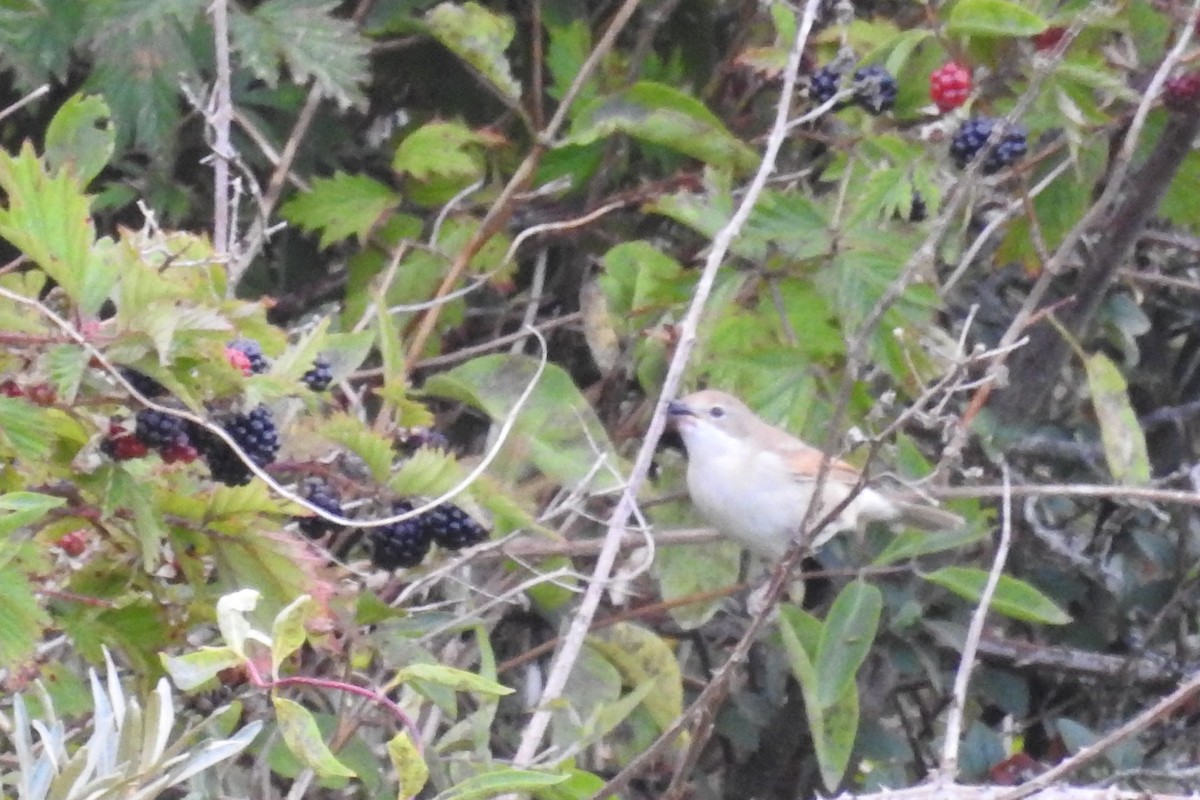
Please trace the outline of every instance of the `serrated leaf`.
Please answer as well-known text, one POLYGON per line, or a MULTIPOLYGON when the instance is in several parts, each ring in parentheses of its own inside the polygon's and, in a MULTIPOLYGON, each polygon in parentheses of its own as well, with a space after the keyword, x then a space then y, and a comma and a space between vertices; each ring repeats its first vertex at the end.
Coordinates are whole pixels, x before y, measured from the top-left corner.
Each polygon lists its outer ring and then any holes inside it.
POLYGON ((436 795, 435 800, 482 800, 510 793, 525 792, 534 792, 564 782, 569 776, 565 774, 556 774, 506 767, 501 767, 461 780, 449 789, 436 795))
POLYGON ((315 608, 311 597, 305 595, 297 598, 278 614, 273 623, 271 637, 272 674, 279 678, 279 668, 286 659, 303 645, 307 638, 306 624, 312 618, 315 608))
POLYGON ((179 656, 160 655, 162 666, 180 691, 191 691, 213 680, 223 670, 244 664, 245 658, 229 647, 202 647, 195 651, 179 656))
POLYGON ((848 685, 853 687, 856 674, 869 652, 874 640, 882 610, 883 598, 879 589, 861 580, 855 580, 847 585, 836 598, 824 623, 814 666, 818 677, 817 699, 823 708, 831 708, 846 691, 848 685))
POLYGON ((1092 403, 1100 428, 1106 461, 1113 478, 1117 483, 1128 485, 1147 485, 1151 479, 1151 470, 1144 432, 1131 403, 1125 379, 1114 363, 1105 354, 1097 352, 1087 357, 1085 363, 1092 403))
POLYGON ((416 797, 426 785, 429 775, 428 766, 407 732, 403 731, 394 736, 387 744, 388 756, 397 774, 399 786, 399 797, 416 797))
MULTIPOLYGON (((548 364, 521 411, 510 437, 509 447, 532 460, 546 475, 565 485, 575 486, 591 476, 594 490, 617 485, 618 479, 603 468, 597 475, 592 467, 602 458, 614 468, 619 468, 619 462, 606 432, 591 404, 584 397, 566 372, 555 364, 548 364)), ((462 401, 482 410, 494 420, 504 420, 531 380, 537 367, 537 360, 523 355, 493 355, 474 359, 450 370, 430 377, 423 387, 427 393, 462 401)))
POLYGON ((50 176, 27 142, 17 156, 0 151, 0 188, 5 193, 6 207, 0 210, 0 235, 31 258, 42 269, 64 288, 85 314, 97 314, 116 276, 101 268, 89 254, 95 235, 90 216, 90 200, 84 193, 77 177, 68 170, 50 176))
POLYGON ((320 233, 319 245, 321 249, 354 236, 364 244, 369 233, 383 215, 400 203, 400 197, 384 184, 364 175, 349 175, 339 171, 331 177, 314 179, 309 191, 296 195, 281 206, 280 213, 284 218, 306 231, 320 233))
POLYGON ((951 10, 946 26, 946 33, 952 35, 966 35, 1012 37, 1027 37, 1043 32, 1048 24, 1038 15, 1024 6, 1007 0, 959 0, 951 10))
POLYGON ((52 169, 70 169, 84 186, 91 182, 107 164, 114 150, 116 137, 109 108, 101 97, 77 94, 68 99, 54 116, 47 129, 44 151, 45 159, 52 169))
POLYGON ((17 0, 0 10, 0 46, 4 54, 5 66, 14 72, 20 92, 28 91, 52 79, 62 82, 66 80, 75 44, 84 36, 83 21, 87 0, 57 0, 48 4, 37 0, 17 0))
POLYGON ((43 409, 19 398, 0 397, 0 445, 6 445, 11 452, 20 457, 35 460, 43 458, 50 452, 51 440, 47 415, 43 409))
POLYGON ((638 332, 690 297, 691 282, 678 262, 650 243, 642 240, 617 244, 602 257, 603 273, 598 280, 608 304, 613 321, 625 335, 638 332))
POLYGON ((515 24, 509 16, 494 13, 475 2, 457 3, 445 2, 428 11, 425 20, 433 36, 444 46, 476 70, 478 74, 502 96, 514 102, 520 100, 521 86, 514 78, 505 53, 515 34, 515 24))
POLYGON ((0 669, 10 669, 18 666, 35 655, 38 643, 42 641, 44 631, 51 621, 40 606, 31 586, 28 582, 22 569, 12 565, 0 566, 0 608, 4 609, 0 616, 0 669))
POLYGON ((398 494, 406 497, 419 496, 435 497, 446 492, 461 480, 463 472, 454 456, 442 450, 427 448, 421 448, 406 460, 388 482, 388 486, 398 494))
POLYGON ((664 146, 715 166, 739 172, 754 170, 758 162, 758 154, 731 134, 720 119, 713 114, 697 99, 676 88, 655 82, 642 81, 625 90, 598 98, 580 109, 563 144, 586 145, 619 132, 653 144, 664 146))
POLYGON ((284 66, 297 83, 306 83, 311 77, 325 96, 332 98, 342 108, 366 106, 366 98, 361 89, 368 77, 369 42, 359 34, 352 20, 332 16, 340 4, 335 0, 268 0, 249 13, 232 13, 230 17, 231 39, 244 64, 269 86, 276 86, 284 66))
POLYGON ((69 405, 73 404, 85 371, 88 367, 91 355, 81 347, 73 345, 59 345, 50 349, 46 355, 45 364, 52 384, 60 402, 69 405))
MULTIPOLYGON (((1072 618, 1039 590, 1025 582, 1007 575, 1001 575, 990 608, 1003 615, 1023 621, 1061 626, 1070 622, 1072 618)), ((980 569, 963 567, 946 567, 923 577, 928 581, 940 586, 969 601, 978 602, 988 579, 988 572, 980 569)))
POLYGON ((357 777, 356 773, 340 761, 328 747, 321 736, 316 721, 308 710, 299 704, 285 698, 273 696, 273 703, 278 719, 280 731, 289 749, 301 762, 323 777, 357 777))
POLYGON ((332 417, 319 429, 319 433, 350 450, 363 460, 375 479, 381 483, 386 482, 391 471, 394 453, 391 441, 365 427, 362 422, 346 414, 341 414, 332 417))
POLYGON ((449 687, 457 691, 465 691, 494 696, 510 695, 514 690, 475 673, 432 663, 415 663, 401 669, 388 684, 386 690, 388 691, 410 680, 417 680, 449 687))

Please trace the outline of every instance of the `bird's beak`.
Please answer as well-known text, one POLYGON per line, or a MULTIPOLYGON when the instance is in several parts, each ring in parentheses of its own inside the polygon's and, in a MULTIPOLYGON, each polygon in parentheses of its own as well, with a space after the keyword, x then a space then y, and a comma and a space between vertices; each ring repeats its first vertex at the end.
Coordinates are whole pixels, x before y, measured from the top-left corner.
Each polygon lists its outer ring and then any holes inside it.
POLYGON ((685 403, 675 399, 668 404, 668 415, 673 418, 686 417, 693 417, 697 416, 693 410, 685 403))

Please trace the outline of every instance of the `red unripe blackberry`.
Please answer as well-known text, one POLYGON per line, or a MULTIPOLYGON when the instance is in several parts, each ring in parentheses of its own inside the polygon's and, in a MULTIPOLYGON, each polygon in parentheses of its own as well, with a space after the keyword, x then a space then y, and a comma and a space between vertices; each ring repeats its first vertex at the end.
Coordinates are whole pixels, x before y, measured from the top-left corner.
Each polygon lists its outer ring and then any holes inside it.
POLYGON ((252 374, 252 366, 249 357, 242 351, 233 347, 226 347, 225 352, 226 358, 232 367, 239 370, 245 376, 252 374))
POLYGON ((108 455, 115 460, 128 460, 145 457, 149 452, 149 448, 131 433, 103 440, 100 447, 101 451, 108 455))
POLYGON ((199 450, 192 444, 185 442, 173 442, 163 447, 159 450, 159 454, 163 461, 168 464, 180 462, 185 463, 190 463, 199 458, 199 450))
POLYGON ((1066 28, 1061 26, 1054 26, 1048 28, 1044 31, 1031 37, 1034 46, 1037 51, 1042 52, 1055 48, 1063 38, 1066 32, 1066 28))
POLYGON ((229 349, 241 352, 248 359, 251 373, 258 374, 266 372, 269 368, 269 364, 258 342, 248 338, 239 338, 229 343, 227 347, 227 356, 229 349))
POLYGON ((24 397, 24 392, 16 382, 10 379, 8 379, 0 383, 0 395, 11 398, 19 398, 24 397))
POLYGON ((88 528, 80 528, 68 532, 64 534, 57 540, 56 545, 68 555, 74 557, 81 555, 87 547, 90 537, 88 528))
POLYGON ((1175 111, 1184 111, 1194 109, 1200 96, 1200 72, 1193 71, 1171 78, 1164 83, 1162 93, 1164 104, 1168 109, 1175 111))
POLYGON ((941 112, 945 113, 962 105, 969 97, 972 87, 972 77, 970 71, 963 66, 955 62, 948 62, 930 74, 930 94, 931 98, 941 112))

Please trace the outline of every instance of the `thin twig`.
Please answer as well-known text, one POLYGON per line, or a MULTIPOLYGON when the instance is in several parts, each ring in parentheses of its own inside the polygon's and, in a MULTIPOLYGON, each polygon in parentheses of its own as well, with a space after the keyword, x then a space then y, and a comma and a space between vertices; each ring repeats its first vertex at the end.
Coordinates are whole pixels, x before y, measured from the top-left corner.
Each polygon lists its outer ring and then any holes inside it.
POLYGON ((48 84, 43 84, 26 95, 19 100, 0 111, 0 121, 2 121, 12 114, 49 93, 51 86, 48 84))
POLYGON ((214 246, 219 259, 231 257, 233 236, 231 228, 230 196, 231 192, 229 162, 233 150, 230 132, 233 115, 231 92, 231 71, 227 0, 213 0, 210 10, 212 17, 215 49, 216 77, 213 92, 213 107, 208 119, 214 134, 214 213, 213 230, 214 246))
POLYGON ((1005 493, 1002 505, 1001 534, 988 578, 970 622, 953 688, 951 705, 948 714, 944 737, 939 779, 946 783, 955 783, 958 771, 958 758, 963 719, 966 707, 968 687, 990 605, 1004 568, 1011 542, 1012 524, 1012 501, 1008 465, 1001 463, 1005 493))

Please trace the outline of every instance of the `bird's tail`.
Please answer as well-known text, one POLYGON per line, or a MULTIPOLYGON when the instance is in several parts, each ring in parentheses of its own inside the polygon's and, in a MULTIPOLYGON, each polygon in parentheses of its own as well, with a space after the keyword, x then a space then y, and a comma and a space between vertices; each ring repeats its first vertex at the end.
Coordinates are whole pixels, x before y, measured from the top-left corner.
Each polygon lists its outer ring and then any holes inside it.
POLYGON ((961 527, 965 524, 965 520, 957 514, 935 506, 921 503, 897 501, 897 505, 899 509, 899 520, 904 523, 923 530, 930 531, 953 530, 961 527))

